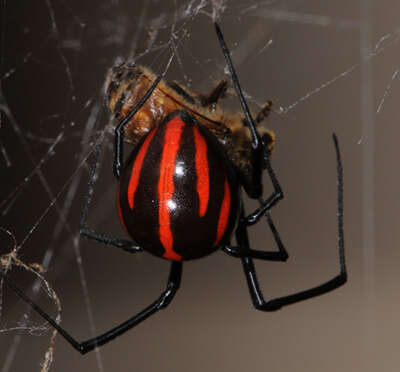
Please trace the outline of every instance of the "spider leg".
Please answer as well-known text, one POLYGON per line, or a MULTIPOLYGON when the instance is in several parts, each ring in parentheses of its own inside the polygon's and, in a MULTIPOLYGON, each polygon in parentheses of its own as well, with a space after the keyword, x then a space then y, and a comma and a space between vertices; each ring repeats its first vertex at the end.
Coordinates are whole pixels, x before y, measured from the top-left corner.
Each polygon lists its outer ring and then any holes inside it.
MULTIPOLYGON (((87 221, 88 209, 92 199, 95 176, 99 161, 100 148, 100 144, 97 144, 95 151, 95 162, 91 169, 90 174, 88 190, 85 203, 82 212, 80 224, 80 231, 81 235, 93 240, 120 248, 130 253, 134 253, 142 251, 140 247, 132 245, 131 241, 111 237, 103 233, 100 233, 88 227, 87 221)), ((123 151, 124 129, 131 119, 144 104, 150 96, 162 78, 162 75, 159 75, 137 105, 123 118, 117 126, 115 130, 115 136, 114 157, 113 168, 115 177, 119 180, 121 168, 123 167, 123 151)))
POLYGON ((115 238, 111 237, 106 234, 98 232, 88 226, 87 219, 89 206, 90 206, 94 190, 94 185, 96 177, 96 173, 98 168, 100 155, 101 141, 96 146, 94 152, 94 161, 90 169, 88 187, 87 193, 82 211, 80 223, 80 234, 85 237, 90 239, 122 249, 130 253, 135 253, 143 251, 139 246, 135 246, 132 241, 115 238))
POLYGON ((132 118, 139 110, 145 103, 159 83, 162 79, 164 75, 159 75, 152 84, 151 86, 139 102, 119 123, 116 127, 115 132, 114 158, 113 167, 114 175, 119 180, 121 169, 123 166, 123 150, 124 132, 125 126, 129 123, 132 118))
POLYGON ((74 338, 40 307, 35 303, 1 272, 0 273, 3 278, 5 283, 23 300, 31 306, 33 310, 37 312, 41 316, 53 327, 58 331, 60 335, 78 351, 82 354, 86 353, 109 342, 137 325, 155 313, 159 310, 166 308, 173 298, 180 286, 182 271, 182 263, 175 261, 171 263, 171 267, 166 289, 157 300, 133 317, 121 324, 98 336, 83 342, 79 342, 74 338))
MULTIPOLYGON (((268 224, 273 235, 275 241, 278 247, 278 251, 267 251, 255 250, 248 247, 240 246, 240 245, 236 247, 226 246, 221 249, 226 253, 234 257, 241 258, 247 256, 253 258, 265 260, 270 261, 276 261, 285 262, 289 256, 283 244, 272 220, 269 211, 265 213, 268 224)), ((245 217, 244 216, 244 210, 242 207, 241 214, 241 218, 245 217)), ((247 228, 244 233, 247 235, 247 228)))
POLYGON ((254 305, 257 309, 265 311, 274 311, 279 309, 284 306, 309 299, 331 291, 343 285, 347 280, 347 273, 345 261, 343 221, 343 173, 338 144, 337 139, 335 134, 333 134, 333 139, 336 152, 338 185, 338 244, 340 271, 338 275, 327 281, 317 286, 299 292, 265 301, 257 279, 256 271, 251 256, 246 254, 246 250, 250 250, 247 231, 247 227, 245 223, 240 223, 236 232, 236 236, 239 246, 244 248, 244 254, 241 258, 251 297, 254 305))
POLYGON ((261 217, 273 207, 281 200, 282 200, 284 196, 280 185, 276 177, 273 169, 270 162, 270 155, 268 151, 264 155, 265 165, 268 173, 272 183, 274 190, 268 198, 264 200, 260 199, 260 206, 254 211, 247 216, 242 219, 242 223, 246 224, 248 226, 252 225, 258 222, 261 217))
POLYGON ((274 190, 270 197, 263 201, 261 206, 255 211, 263 210, 255 218, 251 215, 245 218, 245 224, 250 225, 256 223, 263 214, 270 209, 283 198, 282 190, 273 170, 270 161, 270 155, 265 146, 257 130, 256 125, 252 118, 246 101, 242 92, 240 84, 231 59, 230 54, 219 26, 216 22, 214 24, 218 39, 231 76, 234 88, 239 98, 240 103, 251 133, 253 158, 252 161, 252 173, 249 181, 245 188, 251 198, 259 198, 262 194, 262 173, 264 168, 266 168, 274 188, 274 190))
MULTIPOLYGON (((270 155, 257 130, 256 125, 267 117, 270 111, 272 103, 269 100, 256 117, 256 124, 253 120, 246 101, 243 94, 231 59, 230 54, 218 24, 214 23, 218 39, 229 70, 234 88, 239 98, 241 106, 250 130, 252 139, 252 147, 253 155, 251 179, 244 186, 249 196, 253 198, 258 198, 260 202, 260 206, 256 211, 262 210, 253 221, 250 216, 246 217, 242 216, 239 222, 247 226, 255 223, 261 218, 262 214, 266 215, 267 221, 274 238, 279 249, 279 252, 266 252, 251 250, 252 257, 268 260, 284 261, 289 257, 281 241, 278 233, 269 214, 269 210, 279 202, 283 197, 283 193, 280 185, 276 177, 270 162, 270 155), (261 199, 262 191, 262 173, 264 168, 266 168, 272 183, 274 190, 270 197, 265 200, 261 199)), ((224 249, 226 253, 232 254, 229 249, 224 249)))

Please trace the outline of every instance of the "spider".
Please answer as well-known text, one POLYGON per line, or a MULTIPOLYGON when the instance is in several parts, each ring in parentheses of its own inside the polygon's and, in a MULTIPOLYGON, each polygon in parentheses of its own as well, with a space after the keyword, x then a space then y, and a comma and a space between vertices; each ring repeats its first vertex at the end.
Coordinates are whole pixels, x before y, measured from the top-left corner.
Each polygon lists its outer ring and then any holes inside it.
POLYGON ((226 92, 228 82, 222 81, 207 95, 193 93, 176 83, 166 83, 161 75, 157 77, 144 67, 124 64, 113 68, 106 82, 106 101, 119 123, 115 129, 115 138, 113 172, 119 183, 118 206, 122 223, 135 242, 115 238, 88 228, 87 216, 92 196, 96 170, 99 162, 100 144, 96 147, 94 164, 90 172, 88 191, 81 218, 81 234, 91 239, 134 253, 146 251, 172 262, 165 290, 158 299, 130 319, 102 334, 80 343, 2 273, 5 283, 51 325, 77 350, 83 354, 109 342, 170 304, 180 286, 183 261, 205 256, 219 249, 241 260, 253 304, 257 310, 270 311, 332 291, 345 283, 347 279, 344 250, 343 213, 343 175, 338 142, 334 133, 333 140, 336 153, 338 186, 338 243, 340 272, 331 279, 317 286, 285 296, 265 301, 257 279, 253 258, 264 260, 286 261, 288 256, 270 215, 270 211, 284 196, 270 162, 270 155, 274 141, 273 132, 258 129, 257 124, 267 116, 271 105, 269 101, 253 121, 243 94, 226 44, 219 26, 215 21, 215 29, 243 114, 229 114, 222 112, 218 106, 218 101, 226 92), (265 216, 279 251, 261 251, 250 248, 247 229, 258 222, 265 216), (245 214, 240 187, 252 198, 259 200, 260 206, 249 214, 245 214), (266 170, 275 189, 268 198, 262 199, 262 174, 266 170), (123 142, 125 138, 135 146, 127 161, 123 161, 123 142), (237 245, 231 246, 231 237, 234 232, 237 245))

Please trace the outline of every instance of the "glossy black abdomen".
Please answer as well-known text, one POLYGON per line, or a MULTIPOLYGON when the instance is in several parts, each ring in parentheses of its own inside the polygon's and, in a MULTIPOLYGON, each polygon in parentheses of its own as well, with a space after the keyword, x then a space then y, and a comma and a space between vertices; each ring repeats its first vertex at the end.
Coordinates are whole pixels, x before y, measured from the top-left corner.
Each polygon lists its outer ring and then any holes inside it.
POLYGON ((211 253, 229 241, 237 220, 239 205, 238 184, 233 170, 222 146, 210 132, 199 124, 192 116, 183 111, 176 111, 169 115, 141 141, 133 151, 121 175, 119 194, 119 208, 122 222, 133 239, 144 249, 158 256, 173 260, 187 260, 201 257, 211 253))

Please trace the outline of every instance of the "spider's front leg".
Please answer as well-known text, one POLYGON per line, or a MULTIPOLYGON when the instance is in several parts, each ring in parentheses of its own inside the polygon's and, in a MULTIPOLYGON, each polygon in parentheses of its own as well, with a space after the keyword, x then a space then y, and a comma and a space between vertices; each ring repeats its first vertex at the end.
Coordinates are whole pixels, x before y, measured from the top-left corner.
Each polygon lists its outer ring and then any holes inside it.
MULTIPOLYGON (((284 306, 309 299, 329 292, 343 285, 347 280, 347 273, 345 261, 344 244, 343 217, 343 174, 339 148, 336 136, 334 133, 333 138, 336 154, 338 183, 338 209, 337 213, 338 219, 338 245, 339 263, 340 269, 339 274, 335 276, 331 279, 317 286, 285 296, 272 299, 268 301, 265 301, 259 285, 253 261, 250 255, 242 256, 241 258, 250 293, 254 306, 258 309, 264 311, 274 311, 279 309, 284 306)), ((236 232, 236 238, 239 246, 244 248, 244 252, 250 250, 247 230, 247 225, 244 223, 240 223, 236 232)))
POLYGON ((247 228, 251 225, 256 224, 265 213, 269 218, 269 210, 274 206, 284 197, 279 183, 272 168, 270 161, 269 153, 266 149, 252 118, 242 91, 234 68, 230 57, 230 53, 225 42, 219 26, 216 22, 215 27, 219 42, 232 78, 233 85, 238 96, 247 122, 250 130, 252 139, 253 169, 248 185, 244 185, 250 197, 255 198, 260 198, 262 193, 262 173, 264 166, 267 170, 274 188, 274 192, 265 200, 260 200, 260 207, 246 217, 244 213, 244 209, 242 209, 238 227, 236 231, 236 237, 239 247, 233 254, 237 253, 241 258, 254 306, 258 309, 266 311, 273 311, 290 304, 301 301, 326 293, 335 289, 344 284, 347 280, 347 275, 344 252, 343 213, 343 182, 342 167, 337 139, 335 135, 333 135, 334 144, 336 152, 338 183, 338 215, 339 253, 340 273, 336 276, 320 285, 294 294, 265 301, 259 286, 253 261, 251 257, 254 253, 250 248, 248 240, 247 228))
MULTIPOLYGON (((289 257, 282 243, 278 233, 272 221, 269 210, 279 202, 283 197, 283 192, 270 163, 270 155, 266 145, 260 135, 255 125, 263 120, 270 113, 271 102, 268 102, 257 116, 256 123, 253 120, 240 86, 239 81, 232 62, 229 51, 222 34, 219 25, 215 22, 215 28, 220 45, 232 78, 232 82, 239 99, 245 118, 250 130, 252 141, 251 140, 252 152, 252 171, 245 181, 245 186, 246 191, 251 198, 257 198, 260 202, 260 207, 254 212, 248 216, 244 216, 243 211, 238 225, 248 226, 258 222, 262 215, 266 215, 267 221, 279 249, 279 252, 267 252, 252 250, 247 250, 247 254, 257 258, 270 260, 284 261, 289 257), (261 199, 263 187, 262 182, 263 169, 267 169, 269 175, 274 188, 274 190, 270 197, 265 200, 261 199)), ((228 254, 240 256, 243 254, 231 247, 227 247, 223 249, 228 254)))

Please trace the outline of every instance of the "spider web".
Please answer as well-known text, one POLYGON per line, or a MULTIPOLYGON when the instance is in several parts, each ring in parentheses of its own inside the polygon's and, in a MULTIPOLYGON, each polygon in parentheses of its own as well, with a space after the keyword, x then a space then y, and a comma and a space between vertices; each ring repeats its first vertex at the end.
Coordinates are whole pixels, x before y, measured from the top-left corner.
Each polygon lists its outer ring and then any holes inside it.
MULTIPOLYGON (((254 113, 270 98, 275 106, 267 124, 278 135, 273 163, 287 197, 273 212, 276 224, 292 258, 287 265, 260 263, 256 264, 266 297, 293 292, 323 281, 336 272, 335 173, 330 134, 335 130, 341 142, 345 171, 345 228, 351 282, 339 292, 272 315, 253 311, 239 263, 222 255, 184 265, 183 286, 170 308, 103 348, 82 358, 0 283, 0 371, 129 370, 217 370, 241 371, 249 369, 300 370, 299 360, 307 371, 375 370, 393 356, 385 371, 399 363, 395 348, 391 315, 382 323, 377 319, 389 309, 400 307, 377 295, 396 293, 396 243, 397 203, 392 196, 400 183, 391 166, 396 167, 396 105, 399 93, 399 6, 394 0, 349 2, 261 0, 229 1, 184 0, 98 1, 50 0, 31 2, 1 0, 0 23, 0 151, 1 181, 0 208, 1 266, 15 282, 54 316, 62 319, 62 325, 79 340, 88 339, 131 317, 158 296, 166 280, 169 265, 148 255, 130 256, 79 238, 78 228, 93 147, 109 122, 102 91, 106 72, 115 62, 129 58, 159 73, 165 71, 168 80, 177 80, 197 91, 206 92, 227 73, 212 25, 212 16, 218 16, 243 88, 254 113), (384 255, 376 249, 381 243, 387 247, 384 255)), ((106 135, 100 170, 89 218, 91 227, 123 237, 115 209, 115 184, 111 172, 112 138, 106 135)), ((264 224, 251 229, 252 244, 259 249, 274 247, 264 224)), ((237 98, 232 94, 223 103, 229 109, 238 109, 237 98)))

